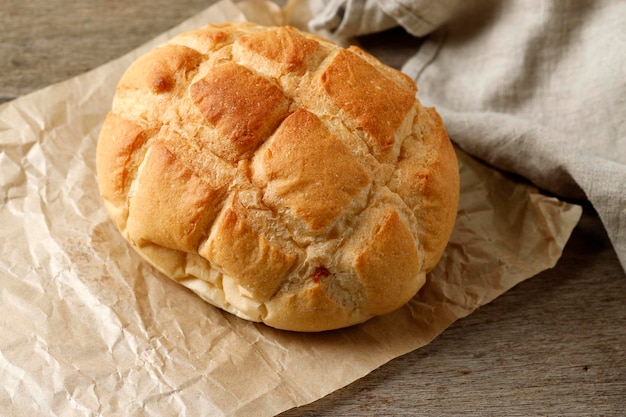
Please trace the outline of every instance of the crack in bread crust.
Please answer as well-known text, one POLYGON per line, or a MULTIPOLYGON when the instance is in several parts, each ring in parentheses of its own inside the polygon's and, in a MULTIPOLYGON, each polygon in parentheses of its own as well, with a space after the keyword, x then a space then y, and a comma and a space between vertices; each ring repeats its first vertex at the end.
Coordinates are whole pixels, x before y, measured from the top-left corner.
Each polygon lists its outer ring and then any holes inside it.
POLYGON ((97 163, 99 185, 105 204, 121 233, 141 255, 163 273, 191 289, 209 303, 248 320, 261 321, 276 328, 300 331, 320 331, 350 326, 404 305, 423 285, 425 275, 440 258, 454 223, 458 201, 459 178, 455 154, 436 110, 424 108, 415 97, 417 86, 406 76, 356 47, 342 48, 322 38, 288 27, 270 28, 248 23, 211 25, 181 34, 135 61, 121 79, 98 142, 97 163))

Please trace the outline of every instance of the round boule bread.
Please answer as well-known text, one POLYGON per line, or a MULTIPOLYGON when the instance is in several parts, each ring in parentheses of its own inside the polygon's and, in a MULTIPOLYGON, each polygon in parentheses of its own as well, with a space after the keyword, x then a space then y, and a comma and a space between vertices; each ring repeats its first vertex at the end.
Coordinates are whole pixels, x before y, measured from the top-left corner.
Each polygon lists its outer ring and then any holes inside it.
POLYGON ((208 26, 179 35, 136 60, 122 76, 97 144, 97 172, 100 191, 110 216, 125 239, 149 263, 208 302, 240 317, 284 330, 319 331, 349 326, 392 311, 407 303, 425 283, 425 274, 436 265, 447 243, 455 221, 459 195, 459 173, 455 153, 436 110, 422 106, 416 98, 417 87, 411 79, 354 46, 345 49, 325 39, 287 27, 265 27, 249 23, 228 23, 208 26))

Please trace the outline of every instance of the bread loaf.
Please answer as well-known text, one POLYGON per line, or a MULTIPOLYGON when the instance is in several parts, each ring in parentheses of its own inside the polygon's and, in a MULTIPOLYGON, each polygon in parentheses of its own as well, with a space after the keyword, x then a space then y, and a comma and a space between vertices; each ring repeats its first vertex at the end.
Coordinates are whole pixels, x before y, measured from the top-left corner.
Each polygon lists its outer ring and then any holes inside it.
POLYGON ((425 282, 425 275, 438 261, 450 236, 456 216, 459 188, 458 168, 454 150, 435 109, 423 107, 416 98, 417 87, 411 79, 356 47, 342 48, 327 40, 287 27, 264 27, 249 23, 229 23, 209 26, 179 35, 135 61, 122 76, 97 144, 97 174, 101 194, 110 216, 122 235, 139 254, 167 276, 185 286, 210 303, 242 318, 286 330, 319 331, 349 326, 395 310, 411 299, 425 282))

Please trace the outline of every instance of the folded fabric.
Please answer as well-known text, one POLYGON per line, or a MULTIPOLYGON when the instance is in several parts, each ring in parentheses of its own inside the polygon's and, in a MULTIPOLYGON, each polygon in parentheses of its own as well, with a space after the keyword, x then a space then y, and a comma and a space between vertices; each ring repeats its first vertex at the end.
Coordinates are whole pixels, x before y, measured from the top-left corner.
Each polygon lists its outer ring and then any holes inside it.
POLYGON ((390 18, 414 36, 425 37, 417 53, 406 62, 402 69, 417 81, 422 90, 417 94, 425 104, 435 106, 441 113, 452 140, 468 152, 502 170, 521 175, 545 190, 564 198, 589 199, 602 220, 622 265, 626 269, 626 2, 619 0, 597 1, 538 1, 512 0, 504 2, 495 0, 458 1, 398 0, 358 1, 346 0, 316 0, 316 9, 320 11, 311 22, 312 26, 325 29, 338 36, 356 36, 391 28, 390 18))

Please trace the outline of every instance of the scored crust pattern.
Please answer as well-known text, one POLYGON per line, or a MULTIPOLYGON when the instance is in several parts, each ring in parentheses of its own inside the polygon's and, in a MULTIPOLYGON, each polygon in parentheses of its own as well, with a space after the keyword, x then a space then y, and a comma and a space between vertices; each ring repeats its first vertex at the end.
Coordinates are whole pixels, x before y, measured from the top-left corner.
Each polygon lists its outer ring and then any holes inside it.
POLYGON ((316 331, 348 326, 397 309, 415 295, 443 252, 454 223, 458 200, 458 169, 454 152, 437 113, 419 103, 413 81, 356 47, 344 49, 324 39, 287 27, 269 28, 247 23, 211 25, 180 35, 135 61, 122 77, 100 135, 97 154, 98 179, 105 206, 124 237, 150 263, 209 302, 241 317, 287 330, 316 331))

